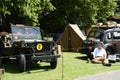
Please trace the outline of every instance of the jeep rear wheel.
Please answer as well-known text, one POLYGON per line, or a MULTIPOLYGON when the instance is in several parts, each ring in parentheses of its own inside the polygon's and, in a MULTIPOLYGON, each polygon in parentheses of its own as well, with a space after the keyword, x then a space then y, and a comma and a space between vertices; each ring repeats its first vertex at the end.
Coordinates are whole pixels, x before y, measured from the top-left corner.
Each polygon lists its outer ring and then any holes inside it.
POLYGON ((20 71, 23 72, 26 70, 26 58, 24 54, 20 54, 19 61, 19 63, 20 71))

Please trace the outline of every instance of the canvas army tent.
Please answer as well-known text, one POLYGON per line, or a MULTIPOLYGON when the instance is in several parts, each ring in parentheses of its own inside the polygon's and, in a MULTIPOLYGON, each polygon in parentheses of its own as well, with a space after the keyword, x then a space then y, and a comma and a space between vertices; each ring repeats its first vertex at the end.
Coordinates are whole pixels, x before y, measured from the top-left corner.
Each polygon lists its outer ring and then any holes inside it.
POLYGON ((65 51, 68 50, 73 50, 71 51, 75 50, 73 51, 80 49, 83 41, 84 40, 86 39, 82 32, 76 24, 69 24, 65 29, 61 36, 60 37, 57 41, 56 43, 60 45, 61 45, 61 49, 65 51))

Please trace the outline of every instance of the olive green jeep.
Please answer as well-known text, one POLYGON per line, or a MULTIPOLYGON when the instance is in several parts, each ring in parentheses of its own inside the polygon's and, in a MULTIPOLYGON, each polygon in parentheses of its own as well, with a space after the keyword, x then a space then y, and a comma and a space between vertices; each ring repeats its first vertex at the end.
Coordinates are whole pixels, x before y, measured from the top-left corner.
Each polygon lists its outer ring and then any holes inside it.
POLYGON ((56 46, 57 46, 54 41, 48 41, 42 40, 41 33, 40 34, 40 29, 39 27, 25 26, 21 26, 13 25, 9 28, 11 28, 11 33, 3 32, 0 33, 0 58, 1 62, 4 58, 9 58, 14 57, 18 60, 18 64, 20 69, 21 72, 22 70, 22 72, 26 70, 27 63, 28 64, 37 63, 38 61, 42 62, 46 62, 50 63, 51 68, 56 68, 57 64, 57 58, 61 56, 59 55, 58 54, 56 50, 56 46))

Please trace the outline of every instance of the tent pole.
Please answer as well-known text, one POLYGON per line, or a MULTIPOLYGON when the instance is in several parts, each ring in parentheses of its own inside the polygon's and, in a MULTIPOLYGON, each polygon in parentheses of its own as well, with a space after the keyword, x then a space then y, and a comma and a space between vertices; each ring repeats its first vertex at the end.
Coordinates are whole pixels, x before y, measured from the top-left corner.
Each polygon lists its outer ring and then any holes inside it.
MULTIPOLYGON (((61 50, 62 62, 61 60, 62 64, 61 67, 62 65, 62 80, 64 80, 64 61, 63 52, 61 50)), ((60 41, 61 46, 62 44, 62 42, 60 41)), ((61 48, 62 50, 62 47, 61 48)))
POLYGON ((64 80, 64 63, 63 52, 62 53, 62 80, 64 80))
POLYGON ((70 27, 68 30, 68 48, 70 52, 71 50, 71 38, 70 27))

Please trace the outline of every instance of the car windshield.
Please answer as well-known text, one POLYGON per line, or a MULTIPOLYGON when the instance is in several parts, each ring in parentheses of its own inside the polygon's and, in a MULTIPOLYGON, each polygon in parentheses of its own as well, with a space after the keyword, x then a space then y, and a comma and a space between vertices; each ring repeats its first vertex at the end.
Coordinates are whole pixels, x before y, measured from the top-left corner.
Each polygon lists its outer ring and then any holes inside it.
POLYGON ((98 31, 94 31, 90 32, 90 33, 88 37, 93 37, 99 39, 102 37, 102 33, 98 31))
POLYGON ((13 26, 11 27, 13 38, 14 41, 25 40, 41 40, 40 28, 38 27, 34 27, 26 26, 22 27, 18 26, 13 26))

